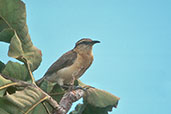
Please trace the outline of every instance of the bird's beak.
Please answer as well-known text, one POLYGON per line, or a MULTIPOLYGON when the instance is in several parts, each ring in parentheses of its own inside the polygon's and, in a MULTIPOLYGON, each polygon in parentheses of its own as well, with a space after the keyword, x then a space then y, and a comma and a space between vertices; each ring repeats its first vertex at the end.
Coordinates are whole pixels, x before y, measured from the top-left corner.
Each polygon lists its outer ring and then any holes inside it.
POLYGON ((91 42, 94 44, 99 43, 101 42, 96 40, 95 40, 91 42))

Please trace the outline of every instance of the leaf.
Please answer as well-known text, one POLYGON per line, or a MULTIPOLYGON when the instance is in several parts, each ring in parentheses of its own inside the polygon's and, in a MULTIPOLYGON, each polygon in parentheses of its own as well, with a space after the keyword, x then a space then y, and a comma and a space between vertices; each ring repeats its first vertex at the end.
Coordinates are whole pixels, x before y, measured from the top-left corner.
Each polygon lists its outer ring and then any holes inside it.
MULTIPOLYGON (((35 88, 36 87, 29 86, 24 89, 21 84, 20 82, 12 82, 12 81, 5 78, 0 75, 0 108, 0 112, 3 114, 21 114, 25 113, 36 114, 40 113, 41 114, 47 114, 47 112, 45 108, 42 104, 41 102, 45 100, 46 98, 46 96, 42 93, 41 93, 39 89, 35 88), (25 110, 23 112, 23 106, 25 110), (4 107, 1 105, 5 105, 4 107), (15 86, 16 84, 17 86, 17 87, 15 86), (5 94, 6 93, 8 94, 5 94)), ((47 108, 51 108, 50 106, 47 108)))
POLYGON ((52 98, 56 100, 58 103, 60 101, 65 92, 58 84, 54 83, 51 82, 45 79, 44 79, 39 86, 40 88, 51 96, 52 96, 52 98))
POLYGON ((119 97, 115 96, 110 93, 103 90, 98 89, 90 86, 83 83, 79 80, 77 80, 78 85, 84 88, 87 88, 86 93, 83 98, 84 98, 85 101, 90 104, 96 107, 106 107, 111 105, 112 106, 117 107, 117 105, 120 99, 119 97))
POLYGON ((112 111, 113 106, 114 107, 116 108, 120 98, 119 98, 115 96, 110 93, 103 90, 97 89, 83 83, 79 80, 77 81, 77 85, 78 85, 84 88, 88 88, 87 89, 83 98, 84 104, 79 104, 76 106, 75 111, 73 111, 69 114, 91 114, 89 113, 94 114, 108 114, 108 111, 112 111))
POLYGON ((4 63, 0 61, 0 73, 1 73, 5 66, 5 64, 4 63))
POLYGON ((8 86, 9 87, 13 85, 16 85, 16 83, 11 81, 12 80, 8 80, 3 77, 0 75, 0 97, 4 96, 4 94, 8 86))
POLYGON ((21 57, 19 56, 24 57, 24 52, 22 48, 22 42, 21 44, 20 40, 17 35, 15 31, 14 32, 12 39, 11 39, 8 53, 9 56, 14 58, 18 58, 21 57))
MULTIPOLYGON (((47 99, 47 97, 36 88, 31 86, 29 86, 24 89, 25 90, 20 91, 16 91, 16 93, 8 95, 5 96, 1 98, 0 96, 0 107, 1 105, 0 109, 2 109, 11 114, 23 114, 31 112, 31 111, 43 101, 47 99)), ((40 114, 46 114, 46 110, 44 108, 40 108, 42 109, 38 109, 41 111, 37 111, 37 113, 39 112, 43 112, 40 114)))
MULTIPOLYGON (((34 109, 29 112, 29 114, 47 114, 47 112, 45 108, 42 103, 41 103, 37 105, 34 109)), ((49 107, 48 106, 48 108, 49 108, 49 107)))
POLYGON ((71 114, 108 114, 108 111, 112 109, 112 107, 107 107, 103 108, 95 107, 89 104, 83 103, 85 104, 78 104, 75 109, 75 110, 70 113, 71 114))
POLYGON ((82 113, 86 107, 86 104, 77 104, 74 111, 70 112, 70 114, 82 114, 82 113))
POLYGON ((43 81, 40 86, 41 89, 47 93, 50 93, 54 87, 55 85, 55 83, 53 83, 47 80, 43 80, 43 81))
POLYGON ((0 16, 0 26, 1 24, 0 28, 0 32, 4 30, 2 29, 6 29, 10 27, 9 26, 7 22, 0 16))
MULTIPOLYGON (((14 34, 14 30, 10 28, 6 29, 4 29, 4 30, 0 32, 0 41, 3 41, 7 43, 10 42, 10 41, 14 34)), ((1 17, 0 16, 0 18, 1 18, 1 17)), ((0 23, 0 25, 1 25, 1 24, 0 23)))
POLYGON ((9 76, 16 79, 20 80, 29 81, 31 80, 27 69, 25 65, 24 64, 20 64, 16 62, 9 61, 6 65, 4 69, 2 70, 2 74, 8 76, 9 76))
MULTIPOLYGON (((102 101, 107 99, 105 95, 104 98, 100 98, 99 95, 93 95, 94 93, 93 91, 92 94, 88 96, 86 94, 86 97, 90 97, 91 99, 92 100, 90 103, 90 101, 84 98, 84 104, 78 104, 75 109, 75 110, 70 113, 71 114, 108 114, 109 111, 112 111, 113 106, 114 106, 112 102, 112 105, 108 102, 110 101, 107 102, 110 104, 106 105, 102 104, 99 108, 99 104, 100 102, 104 103, 102 102, 106 102, 108 101, 102 101), (93 99, 93 101, 92 98, 94 98, 96 99, 93 99), (96 102, 97 104, 94 103, 96 102), (98 97, 96 98, 94 97, 98 97), (98 100, 100 101, 97 101, 98 100)), ((96 90, 95 90, 96 92, 98 91, 96 90)), ((112 101, 112 99, 110 100, 112 101)))
POLYGON ((3 114, 10 114, 4 110, 1 108, 0 107, 0 112, 3 114))
POLYGON ((117 107, 118 102, 120 98, 119 98, 115 96, 110 93, 103 90, 98 89, 94 88, 89 88, 86 92, 86 93, 84 97, 84 99, 87 103, 93 105, 91 106, 99 107, 104 108, 102 107, 112 106, 117 107))
POLYGON ((58 102, 60 102, 60 101, 65 93, 66 91, 63 89, 57 84, 53 87, 53 88, 51 92, 50 91, 49 95, 58 102))
POLYGON ((30 36, 28 33, 28 28, 26 22, 26 15, 25 4, 20 0, 0 0, 0 41, 4 41, 5 42, 10 43, 10 45, 8 53, 9 56, 17 59, 23 62, 26 62, 22 59, 24 58, 27 60, 31 68, 31 71, 33 71, 37 69, 40 64, 42 59, 41 56, 41 51, 34 46, 31 41, 30 36))

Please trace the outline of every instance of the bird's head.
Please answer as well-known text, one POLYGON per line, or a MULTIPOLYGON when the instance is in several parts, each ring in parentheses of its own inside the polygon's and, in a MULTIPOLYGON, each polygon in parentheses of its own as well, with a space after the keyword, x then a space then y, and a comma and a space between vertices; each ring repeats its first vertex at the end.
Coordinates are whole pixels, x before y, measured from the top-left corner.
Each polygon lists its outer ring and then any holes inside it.
POLYGON ((100 41, 94 40, 92 40, 88 38, 84 38, 76 42, 75 47, 74 49, 78 51, 85 52, 91 52, 92 50, 93 45, 97 43, 100 43, 100 41))

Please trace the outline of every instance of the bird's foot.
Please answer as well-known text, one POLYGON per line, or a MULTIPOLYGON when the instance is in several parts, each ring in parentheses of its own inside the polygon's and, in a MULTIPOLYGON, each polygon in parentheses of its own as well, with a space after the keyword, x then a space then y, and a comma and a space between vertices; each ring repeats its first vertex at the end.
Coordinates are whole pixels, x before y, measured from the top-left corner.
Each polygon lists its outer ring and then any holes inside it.
POLYGON ((72 86, 71 88, 71 92, 72 90, 83 89, 81 90, 86 91, 88 89, 80 86, 72 86))
POLYGON ((64 85, 62 86, 61 87, 66 90, 71 91, 79 89, 83 89, 81 90, 86 91, 88 89, 80 86, 70 85, 64 85))

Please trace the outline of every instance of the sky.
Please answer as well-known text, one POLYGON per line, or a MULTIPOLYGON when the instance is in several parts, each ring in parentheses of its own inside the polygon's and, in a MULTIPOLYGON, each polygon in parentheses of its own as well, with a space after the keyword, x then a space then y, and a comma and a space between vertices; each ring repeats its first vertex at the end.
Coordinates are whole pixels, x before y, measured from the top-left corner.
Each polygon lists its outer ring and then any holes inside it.
MULTIPOLYGON (((94 40, 99 40, 102 42, 93 47, 94 60, 92 65, 80 79, 84 83, 100 89, 103 89, 121 98, 118 105, 118 108, 113 110, 110 114, 171 114, 170 106, 171 98, 171 12, 171 0, 48 0, 22 0, 25 2, 27 11, 27 22, 30 35, 34 45, 42 50, 43 58, 41 65, 34 73, 35 78, 37 79, 41 78, 46 71, 54 61, 55 61, 64 53, 72 49, 77 41, 82 38, 90 38, 94 40)), ((0 51, 1 52, 0 59, 5 63, 9 60, 15 60, 7 56, 8 45, 4 43, 0 43, 1 46, 0 51)))

